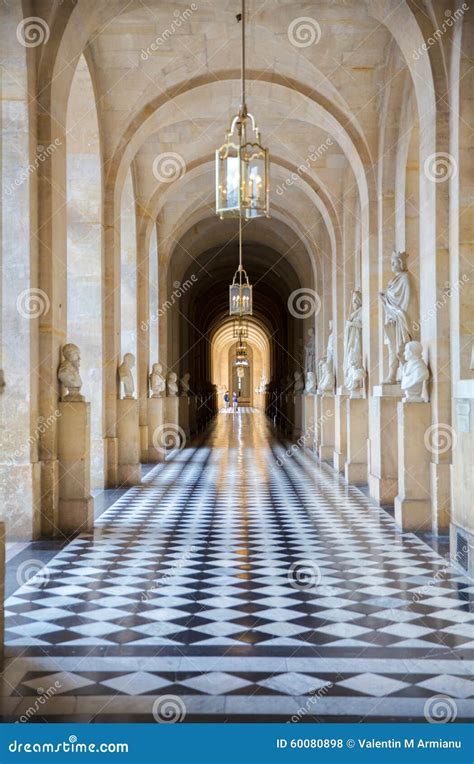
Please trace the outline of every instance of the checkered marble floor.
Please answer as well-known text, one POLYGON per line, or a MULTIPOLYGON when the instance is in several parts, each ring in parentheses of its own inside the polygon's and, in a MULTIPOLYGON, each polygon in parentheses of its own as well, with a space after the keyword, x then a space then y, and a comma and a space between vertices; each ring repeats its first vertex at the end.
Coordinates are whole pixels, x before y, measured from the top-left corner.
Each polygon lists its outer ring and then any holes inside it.
POLYGON ((470 678, 474 669, 473 583, 451 569, 444 559, 413 534, 399 535, 390 516, 301 449, 288 456, 262 414, 244 409, 232 416, 220 415, 199 443, 149 472, 141 485, 130 489, 98 519, 94 533, 76 538, 6 601, 7 662, 3 678, 3 719, 16 720, 26 713, 30 721, 153 721, 159 702, 178 703, 186 720, 339 720, 424 720, 435 702, 447 704, 452 717, 464 721, 472 716, 474 688, 470 678))

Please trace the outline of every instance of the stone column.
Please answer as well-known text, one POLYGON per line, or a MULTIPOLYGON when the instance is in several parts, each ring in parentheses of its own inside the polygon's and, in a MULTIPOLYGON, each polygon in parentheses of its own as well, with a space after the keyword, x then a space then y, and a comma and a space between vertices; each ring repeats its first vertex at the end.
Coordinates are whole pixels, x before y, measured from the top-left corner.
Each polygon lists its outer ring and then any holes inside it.
POLYGON ((366 485, 368 482, 368 466, 367 462, 368 448, 368 399, 348 397, 346 401, 347 457, 344 471, 346 480, 353 485, 366 485))
POLYGON ((397 406, 398 444, 398 475, 399 493, 395 498, 395 517, 397 525, 403 530, 428 531, 432 530, 430 483, 430 453, 425 443, 425 436, 431 425, 431 403, 415 403, 399 402, 397 406))
POLYGON ((327 394, 323 394, 320 398, 319 425, 319 433, 320 437, 319 450, 319 457, 321 461, 332 461, 335 443, 335 430, 334 423, 335 399, 333 395, 327 394))
POLYGON ((370 415, 371 426, 369 438, 369 488, 370 496, 382 505, 393 503, 398 491, 397 403, 401 397, 401 389, 399 384, 383 384, 373 387, 373 396, 370 401, 370 415))
POLYGON ((134 399, 117 400, 117 429, 118 451, 118 466, 117 471, 118 485, 122 486, 127 485, 136 485, 141 483, 139 418, 138 401, 134 399))
POLYGON ((147 400, 148 410, 148 423, 147 432, 148 438, 147 463, 159 463, 164 461, 164 453, 162 449, 157 447, 157 436, 163 427, 164 421, 165 397, 152 397, 147 400))
POLYGON ((93 526, 93 501, 90 491, 90 461, 91 457, 90 412, 90 403, 79 401, 59 402, 58 407, 58 450, 59 472, 59 496, 57 526, 60 533, 68 536, 91 530, 93 526))
POLYGON ((335 445, 333 455, 333 459, 334 469, 338 472, 344 472, 347 454, 346 410, 347 394, 344 387, 338 387, 335 399, 335 445))

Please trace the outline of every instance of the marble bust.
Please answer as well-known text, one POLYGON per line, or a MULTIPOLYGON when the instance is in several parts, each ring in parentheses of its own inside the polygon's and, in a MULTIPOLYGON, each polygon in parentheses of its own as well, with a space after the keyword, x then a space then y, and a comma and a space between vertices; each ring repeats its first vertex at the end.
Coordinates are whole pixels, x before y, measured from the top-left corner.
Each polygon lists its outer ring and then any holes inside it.
POLYGON ((149 378, 152 395, 151 397, 156 398, 163 397, 166 392, 166 382, 165 378, 163 374, 163 365, 159 362, 153 364, 151 373, 149 378))
POLYGON ((306 374, 306 379, 305 390, 306 394, 316 394, 316 374, 312 371, 308 371, 306 374))
POLYGON ((416 323, 416 297, 415 290, 406 262, 408 255, 404 252, 393 252, 391 259, 391 267, 394 275, 387 286, 386 292, 379 293, 384 313, 384 342, 388 346, 389 356, 389 370, 384 382, 388 384, 395 384, 401 366, 403 362, 405 344, 413 339, 413 327, 416 323))
POLYGON ((132 370, 135 365, 135 356, 131 353, 126 353, 123 358, 123 361, 118 370, 119 378, 123 388, 124 399, 134 399, 134 390, 135 388, 132 370))
POLYGON ((403 403, 412 402, 420 403, 425 402, 423 395, 423 386, 430 376, 428 368, 422 357, 422 344, 416 341, 409 341, 405 347, 405 362, 402 367, 401 387, 404 394, 403 403))
POLYGON ((58 378, 62 386, 62 400, 66 402, 73 402, 84 401, 84 397, 79 393, 82 386, 82 381, 79 370, 80 366, 80 350, 78 346, 68 342, 62 349, 63 359, 58 370, 58 378))
POLYGON ((362 369, 362 293, 358 290, 354 290, 352 294, 351 311, 345 325, 344 342, 344 359, 343 363, 344 385, 349 391, 354 381, 354 368, 358 368, 362 369))
POLYGON ((190 372, 186 372, 183 376, 181 380, 181 394, 184 396, 190 396, 191 394, 190 383, 190 379, 191 375, 190 372))
POLYGON ((300 371, 294 371, 294 375, 293 394, 301 394, 304 390, 304 382, 303 373, 300 371))
POLYGON ((169 372, 167 376, 167 395, 173 397, 178 395, 178 380, 176 372, 169 372))
POLYGON ((315 374, 316 370, 315 338, 314 333, 314 328, 310 327, 308 330, 308 338, 307 342, 305 346, 305 372, 308 373, 309 372, 315 374))

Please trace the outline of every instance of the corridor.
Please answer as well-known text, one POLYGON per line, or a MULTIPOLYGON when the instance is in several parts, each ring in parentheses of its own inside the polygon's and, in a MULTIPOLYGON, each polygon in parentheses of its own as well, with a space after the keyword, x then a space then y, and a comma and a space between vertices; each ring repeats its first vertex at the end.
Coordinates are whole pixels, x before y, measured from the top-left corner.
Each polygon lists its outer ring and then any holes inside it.
POLYGON ((152 469, 98 518, 92 534, 82 534, 56 553, 43 570, 6 600, 6 661, 2 697, 4 720, 37 722, 268 721, 414 721, 464 720, 472 714, 474 647, 471 612, 474 586, 447 565, 447 561, 414 534, 397 532, 392 517, 301 448, 287 451, 262 413, 247 408, 234 415, 219 414, 203 437, 152 469))

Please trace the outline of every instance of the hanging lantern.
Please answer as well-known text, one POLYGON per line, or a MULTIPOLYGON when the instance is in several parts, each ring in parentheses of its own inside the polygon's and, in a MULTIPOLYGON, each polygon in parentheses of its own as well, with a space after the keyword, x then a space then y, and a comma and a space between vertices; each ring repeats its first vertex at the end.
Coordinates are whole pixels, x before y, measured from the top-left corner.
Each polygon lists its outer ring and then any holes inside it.
POLYGON ((233 338, 236 339, 241 338, 248 339, 248 331, 249 333, 248 325, 248 321, 244 319, 240 318, 233 321, 233 338))
POLYGON ((247 112, 245 106, 233 120, 230 130, 226 134, 226 141, 216 152, 216 211, 220 218, 241 215, 245 220, 263 216, 269 216, 269 152, 260 143, 259 131, 252 115, 247 112))
POLYGON ((242 13, 236 17, 242 24, 241 49, 241 104, 239 112, 232 120, 230 128, 226 133, 225 143, 216 151, 216 212, 221 218, 238 215, 246 219, 269 215, 269 151, 261 145, 259 131, 254 118, 247 110, 245 94, 245 2, 242 0, 242 13))
POLYGON ((246 272, 240 265, 234 275, 233 281, 229 288, 229 314, 239 316, 252 315, 253 306, 252 299, 252 286, 249 282, 246 272))
POLYGON ((248 366, 247 352, 247 348, 245 343, 243 341, 240 337, 236 347, 236 358, 235 365, 239 367, 248 366))

